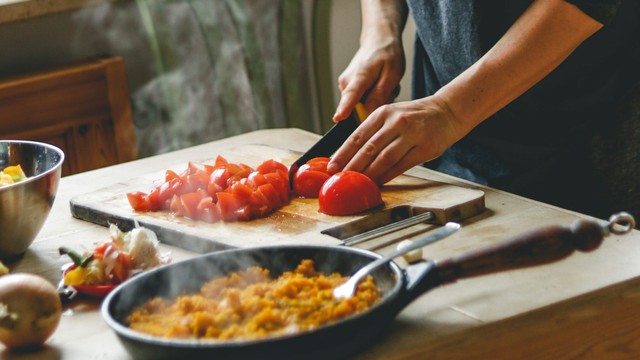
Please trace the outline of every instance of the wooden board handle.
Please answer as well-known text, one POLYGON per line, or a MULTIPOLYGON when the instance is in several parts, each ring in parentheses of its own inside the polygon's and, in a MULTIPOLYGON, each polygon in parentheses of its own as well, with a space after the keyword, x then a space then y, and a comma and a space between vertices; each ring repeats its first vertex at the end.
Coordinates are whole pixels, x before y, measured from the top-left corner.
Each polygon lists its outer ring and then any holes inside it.
POLYGON ((437 266, 440 279, 439 283, 443 284, 466 278, 508 270, 545 264, 557 261, 567 257, 576 250, 585 251, 591 251, 600 246, 605 235, 605 229, 594 221, 579 220, 571 226, 551 226, 529 232, 512 238, 501 243, 438 262, 437 266))

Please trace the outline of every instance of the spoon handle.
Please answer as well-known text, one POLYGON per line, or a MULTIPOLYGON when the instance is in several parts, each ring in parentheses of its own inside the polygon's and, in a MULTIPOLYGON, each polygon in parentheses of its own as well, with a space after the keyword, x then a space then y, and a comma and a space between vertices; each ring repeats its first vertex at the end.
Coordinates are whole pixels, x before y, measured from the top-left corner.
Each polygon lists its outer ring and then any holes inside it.
POLYGON ((396 250, 389 254, 370 263, 359 270, 352 276, 350 281, 357 283, 374 269, 381 265, 385 264, 397 257, 442 239, 454 233, 460 228, 460 224, 453 222, 448 222, 441 228, 418 240, 409 245, 396 250))

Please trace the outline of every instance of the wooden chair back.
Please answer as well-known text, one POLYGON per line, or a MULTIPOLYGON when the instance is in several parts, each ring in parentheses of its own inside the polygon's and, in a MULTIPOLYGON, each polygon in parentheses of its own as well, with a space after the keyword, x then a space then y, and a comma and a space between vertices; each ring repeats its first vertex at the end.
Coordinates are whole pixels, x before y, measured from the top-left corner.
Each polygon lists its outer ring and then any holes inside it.
POLYGON ((65 152, 66 158, 62 171, 63 176, 77 173, 136 159, 137 153, 135 130, 132 119, 131 105, 124 62, 121 57, 109 57, 53 70, 0 80, 0 138, 41 141, 58 146, 65 152))

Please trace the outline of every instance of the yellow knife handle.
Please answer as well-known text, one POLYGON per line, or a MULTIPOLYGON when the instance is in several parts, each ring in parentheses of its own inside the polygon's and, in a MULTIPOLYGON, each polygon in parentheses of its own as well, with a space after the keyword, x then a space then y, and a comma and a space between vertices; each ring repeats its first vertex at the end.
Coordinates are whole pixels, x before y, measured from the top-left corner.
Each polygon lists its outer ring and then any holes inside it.
POLYGON ((360 123, 364 122, 369 115, 368 111, 367 111, 364 106, 361 102, 357 102, 355 106, 355 110, 359 121, 360 123))

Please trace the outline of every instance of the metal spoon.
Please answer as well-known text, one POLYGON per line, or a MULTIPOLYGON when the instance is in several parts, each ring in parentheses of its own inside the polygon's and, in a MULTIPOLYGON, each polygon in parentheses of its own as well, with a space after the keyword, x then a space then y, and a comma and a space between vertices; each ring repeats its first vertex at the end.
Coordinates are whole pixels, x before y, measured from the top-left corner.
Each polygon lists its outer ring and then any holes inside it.
POLYGON ((444 238, 456 232, 460 227, 459 223, 447 222, 443 227, 432 233, 416 241, 412 244, 397 250, 387 255, 372 262, 358 270, 355 274, 351 276, 349 280, 333 289, 333 295, 335 299, 346 299, 353 296, 359 282, 374 269, 381 265, 385 264, 397 257, 405 254, 409 252, 427 245, 444 238))

